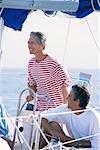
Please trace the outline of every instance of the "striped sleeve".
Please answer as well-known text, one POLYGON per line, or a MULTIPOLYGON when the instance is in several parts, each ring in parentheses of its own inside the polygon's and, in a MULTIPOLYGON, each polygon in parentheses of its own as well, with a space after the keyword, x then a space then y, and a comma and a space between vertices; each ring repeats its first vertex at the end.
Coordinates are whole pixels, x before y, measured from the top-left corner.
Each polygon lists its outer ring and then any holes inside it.
POLYGON ((57 80, 57 83, 62 87, 64 85, 68 87, 69 86, 71 81, 68 73, 63 70, 60 64, 58 64, 55 68, 53 72, 54 75, 56 80, 57 80))
POLYGON ((33 78, 32 71, 33 62, 32 59, 29 61, 28 68, 28 86, 31 86, 36 85, 36 84, 33 78))

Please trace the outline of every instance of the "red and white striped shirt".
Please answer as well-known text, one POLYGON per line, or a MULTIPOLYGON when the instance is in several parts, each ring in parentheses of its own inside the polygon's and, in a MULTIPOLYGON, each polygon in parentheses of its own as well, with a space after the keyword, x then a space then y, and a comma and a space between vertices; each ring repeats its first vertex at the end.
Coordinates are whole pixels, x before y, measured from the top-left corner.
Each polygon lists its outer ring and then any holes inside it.
POLYGON ((55 60, 49 56, 48 55, 45 59, 40 62, 36 62, 35 56, 34 58, 33 58, 29 61, 28 70, 29 75, 28 79, 28 83, 30 86, 35 85, 36 85, 37 93, 39 95, 44 95, 44 97, 38 98, 38 102, 37 107, 38 110, 42 111, 49 108, 58 106, 59 105, 63 103, 62 86, 64 83, 67 86, 69 86, 70 82, 70 79, 68 73, 65 73, 59 63, 55 60), (47 98, 45 97, 46 95, 47 97, 47 98), (48 102, 47 100, 48 97, 48 102))

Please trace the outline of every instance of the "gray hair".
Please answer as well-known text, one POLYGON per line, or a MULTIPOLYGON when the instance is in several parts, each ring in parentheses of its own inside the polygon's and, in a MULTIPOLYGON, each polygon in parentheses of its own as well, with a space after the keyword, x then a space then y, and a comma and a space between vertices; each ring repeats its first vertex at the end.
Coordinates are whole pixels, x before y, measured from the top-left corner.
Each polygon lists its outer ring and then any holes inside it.
POLYGON ((45 44, 46 40, 46 39, 45 35, 41 32, 31 32, 30 35, 30 37, 34 36, 38 38, 37 39, 38 44, 45 44))

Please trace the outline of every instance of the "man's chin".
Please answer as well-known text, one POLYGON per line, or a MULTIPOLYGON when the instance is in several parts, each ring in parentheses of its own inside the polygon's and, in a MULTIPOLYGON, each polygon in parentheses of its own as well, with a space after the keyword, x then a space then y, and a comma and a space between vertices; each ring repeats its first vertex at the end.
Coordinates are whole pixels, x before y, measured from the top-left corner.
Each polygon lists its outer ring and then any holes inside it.
POLYGON ((30 52, 30 54, 35 54, 32 52, 30 52))
POLYGON ((68 104, 68 108, 71 110, 70 106, 68 104))

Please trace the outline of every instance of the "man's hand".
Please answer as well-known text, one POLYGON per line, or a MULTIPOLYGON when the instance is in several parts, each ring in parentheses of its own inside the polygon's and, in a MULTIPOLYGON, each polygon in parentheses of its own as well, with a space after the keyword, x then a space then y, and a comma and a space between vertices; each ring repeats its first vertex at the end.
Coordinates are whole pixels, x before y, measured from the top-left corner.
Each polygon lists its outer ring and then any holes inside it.
POLYGON ((62 87, 63 99, 63 103, 66 104, 68 103, 67 98, 69 94, 69 87, 66 87, 64 84, 62 87))
POLYGON ((29 102, 33 100, 35 98, 31 95, 28 95, 26 98, 27 102, 29 102))
POLYGON ((36 87, 38 86, 34 85, 30 86, 28 83, 28 87, 34 91, 36 94, 37 90, 36 87))

